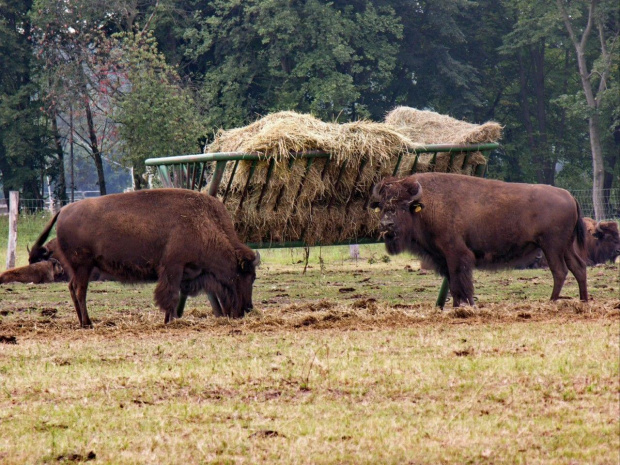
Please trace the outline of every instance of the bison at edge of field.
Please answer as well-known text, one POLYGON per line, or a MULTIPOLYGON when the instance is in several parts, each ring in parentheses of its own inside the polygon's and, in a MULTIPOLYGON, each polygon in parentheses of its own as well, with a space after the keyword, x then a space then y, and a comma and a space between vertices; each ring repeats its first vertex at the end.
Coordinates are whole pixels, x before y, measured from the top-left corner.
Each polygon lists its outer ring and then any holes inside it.
POLYGON ((36 263, 21 267, 9 269, 0 274, 0 284, 10 283, 14 282, 40 284, 47 283, 52 283, 57 281, 58 277, 64 275, 64 271, 58 260, 54 259, 50 259, 42 262, 36 263))
POLYGON ((446 173, 422 173, 403 178, 386 178, 374 187, 370 207, 380 214, 381 231, 388 253, 397 254, 407 250, 423 258, 427 264, 431 262, 439 274, 447 278, 455 307, 464 304, 474 305, 473 268, 509 268, 530 262, 540 248, 549 259, 554 282, 551 300, 558 299, 568 271, 572 272, 578 282, 580 299, 587 302, 588 298, 585 263, 572 246, 574 238, 582 245, 585 240, 585 227, 578 202, 567 191, 547 185, 516 184, 446 173))
POLYGON ((616 257, 620 256, 620 233, 618 228, 618 224, 614 221, 603 221, 597 222, 590 218, 584 218, 586 226, 587 232, 586 236, 585 249, 582 255, 588 265, 594 265, 609 262, 614 262, 616 257))
MULTIPOLYGON (((586 263, 587 266, 593 266, 609 262, 613 263, 620 254, 620 236, 617 223, 613 221, 603 221, 597 222, 593 219, 588 217, 584 217, 584 221, 586 229, 585 244, 581 246, 575 242, 574 245, 576 251, 586 263)), ((525 265, 524 268, 547 268, 548 264, 544 255, 540 249, 538 253, 531 263, 525 265)))
POLYGON ((231 220, 223 204, 213 197, 193 191, 178 189, 153 189, 86 199, 63 207, 48 223, 30 251, 29 262, 34 263, 48 258, 50 251, 42 246, 56 223, 57 243, 54 252, 70 276, 69 289, 81 327, 93 326, 86 308, 86 295, 91 272, 96 268, 122 282, 158 282, 154 292, 156 303, 165 313, 166 324, 176 318, 182 296, 194 296, 203 291, 210 294, 214 313, 219 316, 241 317, 252 308, 252 287, 256 276, 255 271, 260 259, 259 255, 239 241, 231 220))

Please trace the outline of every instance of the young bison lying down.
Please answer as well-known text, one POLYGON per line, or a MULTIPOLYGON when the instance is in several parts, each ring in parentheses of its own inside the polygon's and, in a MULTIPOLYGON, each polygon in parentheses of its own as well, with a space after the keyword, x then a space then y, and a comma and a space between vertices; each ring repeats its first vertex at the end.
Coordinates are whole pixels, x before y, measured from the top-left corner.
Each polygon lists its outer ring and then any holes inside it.
POLYGON ((241 317, 252 308, 252 288, 260 256, 239 241, 230 218, 222 203, 213 197, 193 191, 178 189, 154 189, 87 199, 66 206, 50 220, 31 250, 29 259, 31 264, 46 259, 50 253, 43 245, 55 223, 58 240, 54 252, 70 276, 69 288, 81 327, 92 327, 86 305, 86 296, 89 279, 94 267, 122 282, 157 282, 154 299, 165 314, 165 323, 181 316, 186 295, 193 296, 202 291, 209 293, 216 316, 241 317))
POLYGON ((64 274, 63 268, 58 261, 53 259, 25 266, 10 269, 0 274, 0 284, 15 282, 40 284, 47 283, 52 283, 56 281, 56 279, 64 274))
POLYGON ((588 301, 585 262, 573 248, 573 239, 582 247, 585 240, 585 228, 579 205, 567 191, 547 185, 532 185, 500 182, 461 175, 440 173, 424 173, 400 179, 387 178, 375 186, 370 204, 381 216, 381 228, 389 254, 396 254, 407 250, 422 257, 426 263, 430 262, 441 275, 447 278, 454 305, 467 304, 474 305, 474 290, 472 272, 474 268, 508 268, 527 262, 541 249, 547 259, 554 281, 551 300, 558 299, 568 271, 572 272, 578 283, 581 300, 588 301))

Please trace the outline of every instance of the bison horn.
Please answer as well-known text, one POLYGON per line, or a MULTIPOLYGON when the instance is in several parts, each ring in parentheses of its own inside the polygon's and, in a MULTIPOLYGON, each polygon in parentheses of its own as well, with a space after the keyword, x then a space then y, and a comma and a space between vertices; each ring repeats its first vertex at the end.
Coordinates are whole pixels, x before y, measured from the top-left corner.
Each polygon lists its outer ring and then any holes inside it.
POLYGON ((603 233, 603 231, 601 227, 601 222, 597 222, 596 226, 595 231, 599 233, 603 233))
POLYGON ((29 247, 27 244, 26 248, 29 255, 30 255, 30 251, 31 252, 29 247))
POLYGON ((412 193, 411 202, 415 202, 419 200, 422 196, 422 187, 418 181, 416 181, 413 186, 408 186, 408 191, 411 195, 412 193))
POLYGON ((258 251, 256 251, 255 256, 255 258, 252 263, 253 263, 254 266, 257 267, 259 266, 261 261, 260 254, 258 251))

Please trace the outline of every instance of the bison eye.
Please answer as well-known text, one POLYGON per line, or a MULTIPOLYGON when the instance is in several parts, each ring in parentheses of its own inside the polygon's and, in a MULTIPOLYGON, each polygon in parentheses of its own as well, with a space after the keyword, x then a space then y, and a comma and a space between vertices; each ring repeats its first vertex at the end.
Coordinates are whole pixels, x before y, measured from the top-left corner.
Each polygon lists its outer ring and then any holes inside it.
POLYGON ((379 203, 377 202, 372 202, 369 206, 370 208, 374 210, 374 212, 378 213, 381 211, 381 207, 379 203))

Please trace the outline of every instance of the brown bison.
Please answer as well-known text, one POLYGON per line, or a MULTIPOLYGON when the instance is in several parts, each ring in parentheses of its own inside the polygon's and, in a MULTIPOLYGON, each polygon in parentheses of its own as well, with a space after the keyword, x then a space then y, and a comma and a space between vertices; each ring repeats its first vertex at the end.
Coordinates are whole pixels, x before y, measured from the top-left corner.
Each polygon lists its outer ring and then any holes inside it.
POLYGON ((130 283, 156 281, 155 301, 164 312, 166 324, 180 316, 186 295, 193 296, 204 290, 209 294, 216 315, 239 317, 252 308, 252 288, 259 259, 259 255, 239 241, 230 218, 223 204, 213 197, 193 191, 178 189, 155 189, 106 196, 82 200, 64 207, 50 220, 31 250, 29 260, 33 263, 48 258, 50 251, 43 244, 56 223, 57 243, 53 252, 67 270, 70 277, 69 289, 82 328, 92 326, 86 307, 86 293, 91 272, 96 268, 122 282, 130 283))
MULTIPOLYGON (((588 267, 607 262, 613 262, 620 254, 620 236, 617 223, 613 221, 604 221, 598 222, 588 217, 583 218, 586 229, 585 243, 581 246, 575 242, 574 246, 577 252, 585 262, 588 267)), ((542 252, 539 250, 537 255, 530 264, 525 265, 528 268, 544 268, 549 266, 542 252)))
POLYGON ((64 271, 58 260, 51 259, 40 263, 36 263, 26 266, 10 269, 0 274, 0 284, 14 282, 39 284, 56 282, 58 277, 64 274, 64 271))
POLYGON ((402 178, 386 178, 374 187, 370 206, 380 213, 381 228, 387 250, 392 255, 408 250, 430 262, 439 273, 448 279, 454 305, 467 304, 474 305, 472 268, 489 268, 512 267, 520 263, 528 263, 539 247, 543 251, 550 265, 554 281, 551 300, 558 299, 569 269, 576 276, 581 300, 588 301, 585 263, 571 246, 575 237, 580 244, 584 243, 585 228, 578 203, 566 190, 544 185, 514 184, 462 175, 439 173, 425 173, 402 178))
POLYGON ((615 221, 605 221, 597 222, 590 218, 584 218, 587 231, 585 245, 585 249, 583 249, 582 256, 588 265, 593 265, 615 261, 616 257, 620 256, 620 235, 618 225, 615 221))

